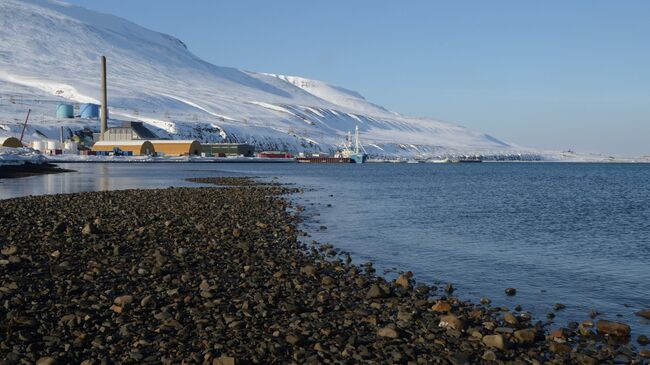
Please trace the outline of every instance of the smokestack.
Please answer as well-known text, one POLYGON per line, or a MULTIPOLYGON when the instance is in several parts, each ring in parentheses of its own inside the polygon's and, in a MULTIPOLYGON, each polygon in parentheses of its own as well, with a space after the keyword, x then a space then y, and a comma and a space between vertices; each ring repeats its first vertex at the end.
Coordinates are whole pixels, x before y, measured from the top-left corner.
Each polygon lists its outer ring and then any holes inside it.
POLYGON ((106 71, 106 57, 102 55, 101 60, 101 108, 100 115, 101 119, 100 126, 100 140, 104 140, 104 134, 107 129, 107 117, 108 113, 107 106, 107 94, 106 71))

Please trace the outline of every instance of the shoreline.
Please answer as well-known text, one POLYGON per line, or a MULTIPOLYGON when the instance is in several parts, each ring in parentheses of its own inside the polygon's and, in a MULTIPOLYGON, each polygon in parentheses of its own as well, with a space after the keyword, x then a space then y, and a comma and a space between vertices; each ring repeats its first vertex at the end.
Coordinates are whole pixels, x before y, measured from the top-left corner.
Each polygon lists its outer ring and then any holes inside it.
POLYGON ((205 178, 196 180, 230 188, 205 187, 112 191, 18 198, 0 201, 1 275, 3 301, 9 300, 9 308, 0 310, 7 319, 7 335, 0 335, 0 355, 9 360, 50 358, 62 363, 109 358, 116 362, 211 363, 315 363, 368 361, 378 363, 479 363, 520 360, 530 363, 575 363, 592 364, 625 360, 645 363, 630 342, 618 341, 626 327, 611 322, 591 325, 584 322, 575 328, 549 334, 526 313, 470 303, 418 283, 407 273, 390 282, 375 274, 372 267, 351 264, 347 256, 340 257, 331 245, 303 245, 298 238, 306 233, 297 230, 300 209, 281 196, 298 190, 274 184, 259 184, 245 178, 205 178), (24 353, 14 354, 6 349, 20 349, 24 353))

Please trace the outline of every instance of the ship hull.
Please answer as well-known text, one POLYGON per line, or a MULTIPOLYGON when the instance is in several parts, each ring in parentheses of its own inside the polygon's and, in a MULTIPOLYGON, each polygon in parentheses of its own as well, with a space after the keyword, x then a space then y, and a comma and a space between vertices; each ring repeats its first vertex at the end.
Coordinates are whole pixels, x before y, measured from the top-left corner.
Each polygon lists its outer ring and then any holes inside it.
POLYGON ((360 153, 358 154, 349 154, 350 162, 355 163, 365 163, 367 160, 368 156, 369 155, 360 153))

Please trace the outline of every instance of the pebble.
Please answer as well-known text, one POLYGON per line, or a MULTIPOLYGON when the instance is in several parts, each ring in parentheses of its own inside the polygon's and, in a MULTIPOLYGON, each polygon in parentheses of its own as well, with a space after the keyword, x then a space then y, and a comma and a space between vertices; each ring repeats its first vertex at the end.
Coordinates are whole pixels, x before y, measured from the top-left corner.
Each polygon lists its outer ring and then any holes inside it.
POLYGON ((399 334, 393 325, 390 325, 385 327, 381 328, 377 331, 377 335, 381 337, 395 338, 399 338, 399 334))
POLYGON ((489 335, 483 336, 482 341, 482 343, 489 347, 497 348, 498 349, 502 350, 506 348, 506 343, 505 339, 502 335, 498 334, 496 335, 489 335))
POLYGON ((5 256, 9 256, 14 255, 17 251, 17 247, 15 246, 8 246, 10 247, 6 247, 0 250, 0 253, 5 256))
POLYGON ((135 298, 131 295, 124 295, 122 296, 116 297, 114 300, 114 304, 118 305, 119 306, 124 306, 132 303, 134 299, 135 298))
POLYGON ((41 357, 36 361, 36 365, 53 365, 57 364, 56 360, 54 358, 48 357, 41 357))

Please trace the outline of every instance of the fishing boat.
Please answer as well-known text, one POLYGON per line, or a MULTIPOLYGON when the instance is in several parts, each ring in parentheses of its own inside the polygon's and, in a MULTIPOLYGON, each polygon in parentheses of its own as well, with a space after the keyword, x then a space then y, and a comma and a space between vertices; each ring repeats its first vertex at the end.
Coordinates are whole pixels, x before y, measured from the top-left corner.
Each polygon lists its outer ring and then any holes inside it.
POLYGON ((368 160, 368 155, 365 150, 360 141, 359 134, 359 129, 357 125, 355 128, 354 146, 352 146, 352 139, 349 133, 342 147, 342 151, 338 155, 343 158, 349 158, 351 163, 364 163, 368 160))

